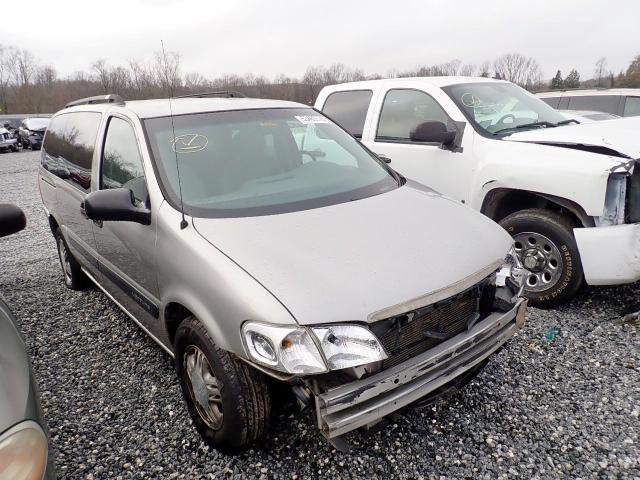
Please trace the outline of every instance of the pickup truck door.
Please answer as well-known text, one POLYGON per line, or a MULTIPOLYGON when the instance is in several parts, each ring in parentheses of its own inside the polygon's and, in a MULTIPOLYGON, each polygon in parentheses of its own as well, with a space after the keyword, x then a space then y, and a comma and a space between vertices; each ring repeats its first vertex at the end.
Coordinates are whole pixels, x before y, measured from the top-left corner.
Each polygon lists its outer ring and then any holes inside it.
POLYGON ((385 155, 391 159, 391 167, 406 177, 415 180, 432 188, 437 191, 464 203, 468 202, 470 197, 470 184, 474 169, 472 154, 473 134, 462 134, 462 151, 455 152, 436 144, 428 144, 411 141, 410 132, 420 123, 437 121, 446 124, 448 129, 455 130, 457 126, 435 98, 422 90, 410 88, 391 88, 380 93, 368 120, 368 127, 363 138, 363 143, 377 154, 385 155))
MULTIPOLYGON (((144 225, 132 222, 117 222, 113 221, 95 222, 93 228, 98 254, 100 273, 100 283, 122 306, 148 329, 153 331, 158 328, 157 320, 159 312, 158 288, 155 263, 156 222, 152 217, 151 225, 144 225)), ((124 188, 131 190, 136 203, 149 206, 149 197, 139 144, 134 127, 127 119, 114 115, 108 119, 102 145, 97 185, 99 189, 124 188)))

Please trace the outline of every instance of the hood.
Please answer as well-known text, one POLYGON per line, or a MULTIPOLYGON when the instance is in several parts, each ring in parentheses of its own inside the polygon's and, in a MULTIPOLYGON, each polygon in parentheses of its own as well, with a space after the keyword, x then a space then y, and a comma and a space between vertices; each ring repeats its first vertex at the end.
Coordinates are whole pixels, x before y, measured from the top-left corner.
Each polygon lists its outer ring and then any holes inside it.
POLYGON ((450 286, 504 259, 511 245, 511 239, 503 229, 483 215, 410 181, 394 191, 360 200, 327 207, 270 216, 218 219, 194 218, 194 226, 199 233, 251 275, 267 289, 289 310, 299 323, 305 325, 346 321, 366 321, 371 314, 418 298, 450 286))
POLYGON ((24 344, 13 322, 11 313, 0 296, 0 434, 8 428, 30 416, 30 399, 31 395, 30 368, 24 344))
POLYGON ((576 148, 598 153, 632 159, 640 159, 640 117, 631 117, 627 118, 616 119, 550 128, 541 128, 512 134, 504 139, 511 141, 538 143, 570 148, 576 148))
POLYGON ((10 131, 3 127, 0 127, 0 134, 12 133, 10 131))

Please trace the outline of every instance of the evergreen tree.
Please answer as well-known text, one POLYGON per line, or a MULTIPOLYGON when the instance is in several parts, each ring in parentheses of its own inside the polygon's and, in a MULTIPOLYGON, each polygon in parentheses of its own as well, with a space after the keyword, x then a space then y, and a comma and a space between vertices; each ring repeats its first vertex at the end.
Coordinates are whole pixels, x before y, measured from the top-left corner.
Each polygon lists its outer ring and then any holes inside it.
POLYGON ((564 82, 564 87, 569 89, 572 88, 579 88, 580 86, 580 76, 576 69, 572 69, 565 79, 564 82))
POLYGON ((551 89, 555 90, 564 88, 564 83, 561 72, 562 71, 558 70, 555 76, 551 81, 550 86, 551 89))

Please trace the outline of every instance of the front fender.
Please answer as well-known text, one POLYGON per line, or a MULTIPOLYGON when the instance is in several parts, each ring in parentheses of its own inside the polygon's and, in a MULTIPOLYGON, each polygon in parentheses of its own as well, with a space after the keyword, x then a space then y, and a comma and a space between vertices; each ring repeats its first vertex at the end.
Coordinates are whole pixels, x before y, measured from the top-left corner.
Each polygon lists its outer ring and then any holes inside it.
POLYGON ((480 210, 484 199, 491 190, 502 188, 529 191, 567 199, 581 207, 587 215, 597 217, 603 214, 607 183, 608 178, 612 170, 624 163, 614 157, 559 147, 545 145, 518 143, 501 140, 483 139, 477 146, 476 153, 479 158, 478 166, 473 184, 475 186, 471 200, 471 206, 480 210))

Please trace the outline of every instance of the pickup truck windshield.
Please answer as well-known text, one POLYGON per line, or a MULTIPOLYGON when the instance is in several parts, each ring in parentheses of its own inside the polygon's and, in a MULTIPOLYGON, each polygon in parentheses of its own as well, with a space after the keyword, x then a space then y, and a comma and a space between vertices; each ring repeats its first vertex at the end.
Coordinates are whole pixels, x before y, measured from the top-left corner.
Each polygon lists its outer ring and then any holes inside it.
POLYGON ((398 188, 399 182, 390 169, 365 149, 353 138, 325 117, 311 109, 261 109, 191 114, 174 117, 175 136, 169 116, 144 120, 146 133, 165 196, 176 207, 180 203, 177 160, 185 211, 193 216, 212 217, 237 217, 275 214, 320 207, 368 197, 398 188))
POLYGON ((442 88, 458 106, 474 126, 478 132, 486 135, 499 137, 508 135, 528 129, 554 127, 572 122, 544 102, 514 84, 493 82, 478 83, 458 84, 442 88))

